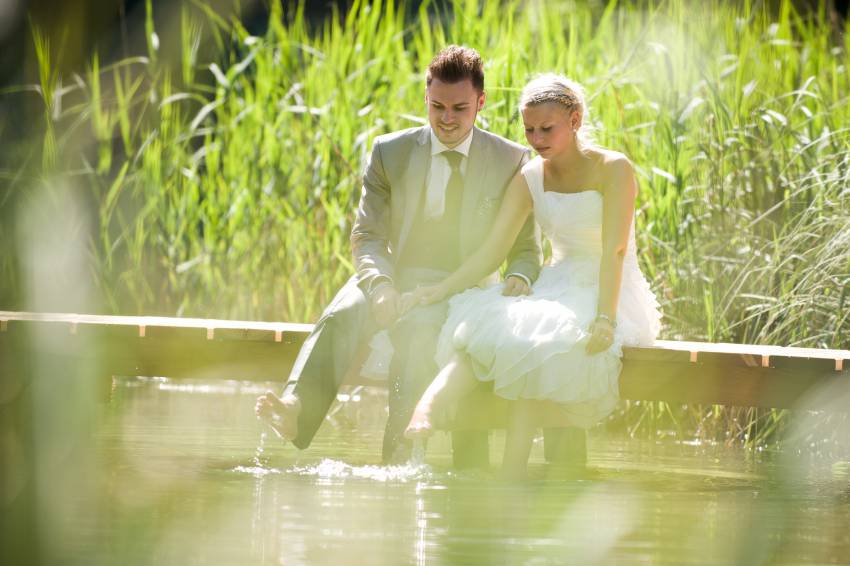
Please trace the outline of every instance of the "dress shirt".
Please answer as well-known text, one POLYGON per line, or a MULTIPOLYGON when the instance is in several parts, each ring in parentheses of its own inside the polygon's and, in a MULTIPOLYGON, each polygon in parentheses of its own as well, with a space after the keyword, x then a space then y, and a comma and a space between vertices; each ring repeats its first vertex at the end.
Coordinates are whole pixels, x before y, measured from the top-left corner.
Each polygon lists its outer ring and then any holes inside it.
POLYGON ((473 134, 473 129, 462 142, 453 148, 446 147, 431 129, 430 133, 431 149, 431 161, 426 182, 425 219, 439 218, 443 215, 445 208, 445 197, 446 189, 451 173, 451 168, 448 160, 442 153, 448 151, 455 151, 463 155, 460 165, 460 174, 465 175, 467 168, 467 162, 473 134))

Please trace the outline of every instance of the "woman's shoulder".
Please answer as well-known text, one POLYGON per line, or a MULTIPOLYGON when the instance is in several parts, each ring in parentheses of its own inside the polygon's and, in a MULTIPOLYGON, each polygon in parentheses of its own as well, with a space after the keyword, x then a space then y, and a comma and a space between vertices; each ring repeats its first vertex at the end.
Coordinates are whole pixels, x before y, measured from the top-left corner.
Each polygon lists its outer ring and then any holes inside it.
POLYGON ((617 171, 621 171, 625 168, 631 168, 632 164, 630 160, 625 154, 621 152, 600 147, 591 147, 586 150, 587 154, 596 160, 597 164, 601 172, 617 171))
POLYGON ((623 179, 633 175, 633 165, 629 158, 624 154, 617 151, 599 147, 594 147, 587 150, 588 154, 596 160, 598 173, 602 186, 608 186, 615 184, 619 184, 623 179))
POLYGON ((526 162, 521 169, 521 173, 524 177, 530 174, 530 173, 542 170, 543 160, 539 155, 533 157, 526 162))

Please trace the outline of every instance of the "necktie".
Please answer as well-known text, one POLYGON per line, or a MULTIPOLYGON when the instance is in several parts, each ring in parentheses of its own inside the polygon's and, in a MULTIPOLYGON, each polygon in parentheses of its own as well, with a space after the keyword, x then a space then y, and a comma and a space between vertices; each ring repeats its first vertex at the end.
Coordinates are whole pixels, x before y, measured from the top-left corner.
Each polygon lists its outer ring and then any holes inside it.
POLYGON ((429 208, 431 212, 430 216, 434 218, 439 218, 443 216, 445 212, 445 203, 449 195, 455 195, 463 190, 463 186, 464 182, 460 167, 464 155, 459 152, 452 150, 443 151, 441 155, 445 157, 450 167, 450 173, 448 181, 440 196, 442 197, 429 208))

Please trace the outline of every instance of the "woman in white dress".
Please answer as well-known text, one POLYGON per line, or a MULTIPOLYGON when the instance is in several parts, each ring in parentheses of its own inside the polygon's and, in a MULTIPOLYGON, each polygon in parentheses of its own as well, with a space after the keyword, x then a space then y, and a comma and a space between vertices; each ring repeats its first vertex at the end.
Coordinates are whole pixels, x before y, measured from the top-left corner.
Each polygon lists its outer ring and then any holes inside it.
POLYGON ((419 401, 405 435, 413 439, 433 434, 432 416, 483 381, 492 381, 495 394, 513 401, 504 455, 503 472, 508 477, 524 477, 541 402, 558 402, 568 423, 587 428, 608 415, 616 406, 623 345, 650 345, 658 334, 661 316, 657 302, 639 268, 636 254, 633 221, 637 188, 631 164, 623 154, 592 145, 582 132, 582 123, 587 117, 582 87, 564 77, 550 74, 533 79, 523 90, 520 105, 527 141, 538 153, 513 180, 506 193, 493 228, 482 248, 441 284, 420 288, 405 299, 408 305, 433 303, 450 297, 450 311, 439 340, 437 360, 442 369, 419 401), (543 268, 528 297, 502 296, 499 287, 468 289, 499 266, 531 211, 552 246, 551 263, 543 268))

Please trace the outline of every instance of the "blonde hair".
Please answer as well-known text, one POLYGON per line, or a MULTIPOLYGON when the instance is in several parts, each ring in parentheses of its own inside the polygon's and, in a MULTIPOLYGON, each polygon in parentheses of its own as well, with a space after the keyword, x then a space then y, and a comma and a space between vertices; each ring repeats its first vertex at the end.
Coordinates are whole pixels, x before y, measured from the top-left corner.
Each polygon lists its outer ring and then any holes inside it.
POLYGON ((595 144, 590 133, 589 116, 585 100, 585 92, 582 85, 563 76, 553 73, 548 73, 537 76, 527 83, 520 96, 519 109, 521 111, 528 107, 549 103, 554 103, 560 105, 570 114, 577 109, 582 117, 582 125, 575 134, 580 147, 585 148, 595 144))

